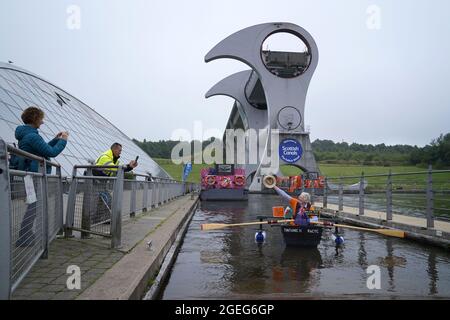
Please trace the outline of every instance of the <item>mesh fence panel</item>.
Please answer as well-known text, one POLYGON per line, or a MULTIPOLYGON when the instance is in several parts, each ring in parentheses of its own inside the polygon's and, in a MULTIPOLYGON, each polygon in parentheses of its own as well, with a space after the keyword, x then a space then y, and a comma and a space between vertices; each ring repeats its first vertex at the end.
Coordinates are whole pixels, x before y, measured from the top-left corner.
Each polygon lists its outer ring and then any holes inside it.
POLYGON ((79 179, 77 185, 74 216, 74 228, 90 231, 104 235, 110 235, 111 210, 113 193, 114 180, 100 179, 79 179))
POLYGON ((32 175, 37 201, 30 204, 25 203, 27 198, 25 187, 24 176, 11 173, 11 188, 10 195, 12 201, 11 216, 11 282, 13 290, 44 251, 44 229, 43 212, 44 207, 42 187, 43 187, 43 176, 32 175))
POLYGON ((136 197, 136 212, 140 212, 144 209, 144 205, 143 201, 144 197, 144 186, 145 182, 141 181, 135 181, 136 197))
POLYGON ((47 176, 47 202, 48 224, 48 228, 49 242, 56 237, 57 233, 61 230, 63 222, 63 217, 61 212, 62 206, 62 185, 60 182, 60 177, 54 176, 47 176))
POLYGON ((122 207, 121 213, 122 215, 122 220, 127 220, 130 218, 131 208, 133 181, 129 180, 124 180, 123 190, 122 207))

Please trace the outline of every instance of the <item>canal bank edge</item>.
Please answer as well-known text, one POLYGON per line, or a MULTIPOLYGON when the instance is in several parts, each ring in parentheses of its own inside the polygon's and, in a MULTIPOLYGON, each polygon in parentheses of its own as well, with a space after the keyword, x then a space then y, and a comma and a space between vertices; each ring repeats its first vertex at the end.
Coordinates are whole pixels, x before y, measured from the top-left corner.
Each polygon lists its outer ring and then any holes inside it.
POLYGON ((186 218, 190 219, 198 206, 199 198, 197 194, 183 205, 178 208, 157 228, 149 234, 127 254, 110 269, 89 288, 84 291, 77 299, 82 300, 138 300, 142 298, 147 290, 150 280, 154 278, 160 269, 169 251, 186 222, 186 218))
POLYGON ((373 228, 389 228, 401 230, 406 232, 406 239, 419 242, 425 244, 436 246, 448 250, 450 249, 450 233, 444 231, 433 229, 427 229, 423 227, 416 226, 395 222, 388 221, 371 217, 356 215, 351 213, 329 209, 318 206, 315 206, 321 210, 321 215, 325 217, 336 219, 337 221, 362 227, 373 228))
POLYGON ((155 276, 153 281, 149 285, 145 294, 142 300, 156 300, 161 293, 166 283, 168 277, 172 269, 174 263, 178 255, 180 248, 183 243, 185 236, 191 221, 198 207, 198 201, 197 206, 193 209, 184 223, 181 229, 178 233, 176 239, 173 243, 169 250, 164 259, 161 267, 155 276))

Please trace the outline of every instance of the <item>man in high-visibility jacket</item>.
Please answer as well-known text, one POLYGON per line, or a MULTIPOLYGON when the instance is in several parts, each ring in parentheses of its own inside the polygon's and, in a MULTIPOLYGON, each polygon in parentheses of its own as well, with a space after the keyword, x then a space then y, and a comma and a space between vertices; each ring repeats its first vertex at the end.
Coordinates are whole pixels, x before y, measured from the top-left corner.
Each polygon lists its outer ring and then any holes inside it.
MULTIPOLYGON (((122 145, 116 142, 112 145, 110 149, 105 152, 96 160, 95 165, 100 166, 116 166, 120 165, 119 159, 122 151, 122 145)), ((93 170, 93 174, 97 176, 116 176, 117 172, 117 168, 108 168, 100 169, 101 168, 93 170)), ((138 164, 136 160, 131 160, 130 162, 124 170, 126 172, 133 170, 138 164)))

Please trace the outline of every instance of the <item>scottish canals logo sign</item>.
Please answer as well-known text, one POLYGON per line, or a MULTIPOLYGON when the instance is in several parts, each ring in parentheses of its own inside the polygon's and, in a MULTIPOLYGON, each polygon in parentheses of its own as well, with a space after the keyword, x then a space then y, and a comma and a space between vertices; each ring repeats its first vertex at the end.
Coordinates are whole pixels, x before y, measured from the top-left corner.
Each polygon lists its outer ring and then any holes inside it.
POLYGON ((280 143, 279 148, 279 155, 282 160, 288 163, 293 163, 297 161, 301 158, 303 151, 301 144, 296 140, 294 139, 285 139, 280 143))

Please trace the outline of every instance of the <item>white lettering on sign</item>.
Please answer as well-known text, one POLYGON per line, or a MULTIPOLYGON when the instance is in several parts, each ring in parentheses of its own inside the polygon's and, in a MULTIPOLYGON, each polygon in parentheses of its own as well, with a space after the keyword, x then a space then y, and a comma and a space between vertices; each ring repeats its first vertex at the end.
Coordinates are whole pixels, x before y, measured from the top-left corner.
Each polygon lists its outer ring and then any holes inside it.
POLYGON ((294 147, 290 147, 282 146, 282 150, 284 155, 297 155, 299 151, 299 147, 293 146, 294 147))

